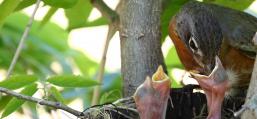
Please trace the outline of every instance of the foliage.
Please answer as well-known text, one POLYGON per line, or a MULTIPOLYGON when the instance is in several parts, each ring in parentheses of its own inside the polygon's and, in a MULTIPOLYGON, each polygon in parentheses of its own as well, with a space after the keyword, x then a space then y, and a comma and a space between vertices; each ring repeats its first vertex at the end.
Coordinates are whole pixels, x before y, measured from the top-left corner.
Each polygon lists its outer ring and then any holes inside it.
MULTIPOLYGON (((104 76, 104 80, 102 84, 100 84, 93 79, 95 78, 99 64, 92 60, 85 54, 69 47, 68 42, 68 36, 71 31, 78 28, 99 26, 108 24, 107 18, 101 17, 95 20, 91 21, 88 19, 93 8, 89 0, 43 0, 44 4, 51 7, 50 9, 41 21, 34 21, 24 47, 17 63, 15 66, 14 75, 9 79, 0 82, 0 87, 22 90, 20 93, 31 96, 38 91, 43 91, 37 85, 44 87, 44 96, 49 100, 58 101, 67 104, 77 98, 82 98, 85 108, 91 103, 93 86, 102 85, 101 99, 99 101, 102 103, 111 102, 121 97, 122 82, 121 77, 119 72, 110 73, 107 71, 104 76), (60 9, 64 10, 68 23, 68 28, 64 29, 49 21, 54 14, 60 9), (61 72, 57 72, 50 67, 54 63, 60 64, 61 72), (75 71, 72 69, 78 69, 81 75, 72 75, 75 71), (28 73, 34 75, 27 75, 28 73)), ((20 12, 25 8, 34 5, 37 0, 4 0, 0 5, 0 70, 7 70, 12 59, 14 53, 28 21, 29 17, 20 12)), ((162 41, 167 37, 168 33, 167 27, 171 18, 179 9, 183 5, 190 0, 163 0, 163 9, 161 19, 162 41)), ((13 112, 18 110, 24 102, 12 97, 0 94, 0 112, 3 112, 1 117, 5 117, 13 112)), ((204 0, 204 2, 209 2, 229 7, 240 10, 243 10, 249 6, 254 0, 204 0)), ((170 76, 175 80, 170 72, 175 68, 183 69, 183 68, 173 45, 170 49, 168 55, 165 59, 170 76)), ((174 81, 172 87, 177 87, 181 86, 178 82, 174 81)), ((31 111, 35 110, 35 104, 33 107, 28 103, 24 103, 29 106, 31 111)))
POLYGON ((100 85, 99 84, 98 82, 94 80, 88 79, 87 78, 82 76, 66 75, 62 75, 60 76, 54 76, 47 79, 47 82, 51 83, 58 86, 65 87, 87 87, 96 85, 100 85))
MULTIPOLYGON (((21 107, 21 105, 25 102, 24 100, 20 100, 16 98, 14 98, 10 100, 5 107, 5 109, 3 113, 1 118, 2 118, 7 116, 16 110, 20 107, 21 107)), ((29 96, 32 96, 37 90, 37 86, 36 84, 32 84, 27 86, 19 93, 29 96)))

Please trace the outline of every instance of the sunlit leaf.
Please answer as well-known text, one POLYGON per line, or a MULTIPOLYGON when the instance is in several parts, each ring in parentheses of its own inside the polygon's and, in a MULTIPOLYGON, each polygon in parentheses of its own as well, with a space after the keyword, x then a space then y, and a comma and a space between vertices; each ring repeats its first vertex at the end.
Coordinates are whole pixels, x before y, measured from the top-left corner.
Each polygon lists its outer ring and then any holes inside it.
POLYGON ((101 17, 93 21, 88 22, 82 27, 86 27, 97 26, 104 25, 108 24, 108 22, 107 18, 103 17, 101 17))
POLYGON ((32 83, 33 83, 38 80, 37 76, 33 75, 14 75, 16 76, 11 76, 10 79, 5 80, 1 82, 0 83, 0 87, 2 87, 10 89, 17 89, 23 87, 32 83))
POLYGON ((51 7, 46 14, 41 22, 40 27, 43 27, 50 19, 56 12, 58 9, 59 8, 51 7))
POLYGON ((15 9, 21 1, 19 0, 3 0, 5 1, 1 2, 0 7, 0 12, 1 10, 0 15, 0 28, 1 30, 2 26, 6 20, 6 17, 10 15, 15 9))
MULTIPOLYGON (((14 72, 18 71, 22 73, 21 71, 27 71, 27 69, 32 70, 37 74, 46 74, 53 73, 50 67, 51 63, 54 61, 58 62, 61 65, 63 73, 71 73, 71 63, 68 63, 66 51, 70 50, 67 42, 68 36, 68 32, 65 30, 54 24, 47 22, 43 28, 39 28, 40 22, 34 21, 28 38, 22 52, 14 72)), ((15 13, 8 17, 6 22, 0 35, 2 40, 3 48, 4 49, 0 49, 0 55, 1 53, 0 60, 1 64, 3 64, 4 68, 9 67, 10 60, 13 56, 12 54, 14 53, 20 38, 28 21, 28 16, 19 13, 15 13), (16 22, 19 21, 19 23, 16 22)))
POLYGON ((172 73, 172 72, 174 68, 170 68, 172 69, 168 69, 168 73, 170 78, 172 78, 170 80, 172 81, 171 86, 173 88, 179 88, 183 87, 183 86, 180 81, 182 80, 180 79, 176 79, 177 76, 174 76, 179 74, 176 74, 172 73))
MULTIPOLYGON (((4 112, 2 114, 1 118, 5 117, 9 115, 15 111, 16 110, 20 108, 25 101, 24 100, 16 99, 18 98, 13 98, 6 106, 4 112)), ((32 96, 37 90, 37 84, 33 84, 31 85, 30 85, 24 88, 20 93, 21 94, 29 96, 32 96)))
POLYGON ((177 76, 173 76, 177 74, 173 74, 171 71, 173 70, 171 69, 178 68, 183 68, 183 65, 182 65, 180 60, 177 54, 176 50, 174 46, 172 46, 169 51, 167 57, 165 58, 165 62, 167 66, 169 76, 171 77, 172 83, 172 88, 178 88, 183 86, 179 83, 181 82, 176 81, 179 80, 174 78, 177 76))
POLYGON ((122 98, 122 94, 121 90, 119 90, 115 89, 117 90, 113 90, 106 92, 102 93, 100 100, 100 104, 102 104, 112 102, 117 100, 121 98, 122 98))
MULTIPOLYGON (((57 25, 53 23, 47 23, 43 28, 39 29, 40 22, 34 21, 30 31, 30 37, 36 38, 46 43, 52 47, 57 49, 58 50, 63 51, 69 49, 67 41, 68 37, 68 32, 63 29, 57 25)), ((17 12, 18 13, 14 13, 11 15, 6 19, 5 28, 7 28, 10 30, 15 31, 20 33, 20 35, 17 40, 20 38, 29 20, 29 18, 28 16, 17 12), (19 23, 16 22, 19 21, 19 23)))
POLYGON ((167 57, 165 59, 166 65, 171 68, 177 67, 178 68, 182 68, 183 67, 177 54, 176 50, 174 46, 172 46, 169 51, 167 57))
POLYGON ((59 76, 53 76, 49 78, 48 78, 47 82, 48 82, 55 85, 63 87, 88 87, 98 85, 100 84, 95 80, 90 79, 86 77, 81 76, 69 75, 61 75, 59 76))
POLYGON ((93 21, 88 21, 88 19, 93 7, 92 8, 92 3, 91 5, 90 0, 79 0, 77 4, 73 7, 65 10, 65 14, 68 19, 69 24, 68 29, 69 30, 71 30, 77 28, 93 26, 97 26, 101 25, 106 24, 108 23, 107 19, 103 17, 101 17, 93 21))
POLYGON ((34 4, 35 2, 36 4, 36 0, 22 0, 15 9, 15 11, 18 11, 30 6, 34 4))
POLYGON ((79 0, 43 0, 44 3, 51 6, 61 8, 67 8, 65 9, 73 7, 78 1, 79 0))
POLYGON ((87 22, 87 18, 89 17, 90 13, 91 12, 93 7, 92 6, 90 2, 88 1, 90 0, 78 0, 77 4, 72 8, 68 9, 65 10, 65 14, 68 19, 69 24, 68 29, 76 28, 81 27, 87 22))
POLYGON ((204 0, 204 2, 209 2, 223 6, 228 7, 239 10, 244 10, 251 5, 251 3, 255 1, 256 0, 204 0))

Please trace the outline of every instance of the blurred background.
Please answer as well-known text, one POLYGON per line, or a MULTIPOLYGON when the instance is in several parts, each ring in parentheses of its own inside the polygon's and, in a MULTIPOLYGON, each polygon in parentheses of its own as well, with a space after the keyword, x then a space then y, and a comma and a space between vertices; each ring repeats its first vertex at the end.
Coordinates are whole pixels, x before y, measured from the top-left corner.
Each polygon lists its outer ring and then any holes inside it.
MULTIPOLYGON (((51 3, 51 0, 45 0, 41 2, 34 21, 24 47, 9 82, 5 80, 7 71, 15 52, 20 39, 28 22, 30 16, 35 7, 36 0, 0 0, 0 81, 0 86, 7 87, 16 91, 21 92, 25 90, 27 85, 32 85, 29 90, 33 89, 32 81, 36 86, 35 91, 30 94, 36 97, 61 102, 77 110, 83 110, 91 105, 93 86, 97 84, 89 81, 96 79, 108 31, 108 20, 100 15, 102 14, 91 5, 89 0, 75 0, 65 3, 51 3), (78 85, 80 82, 76 84, 71 84, 62 81, 66 78, 83 79, 88 79, 88 85, 78 85), (20 1, 15 7, 7 5, 6 1, 20 1), (26 79, 31 79, 30 82, 23 81, 26 79), (60 81, 50 81, 54 79, 60 79, 60 81), (13 11, 7 11, 13 7, 13 11)), ((101 90, 101 95, 99 101, 100 104, 114 101, 122 97, 122 90, 121 92, 122 83, 120 71, 120 48, 119 35, 117 31, 111 40, 108 50, 104 78, 101 90)), ((162 49, 169 74, 173 81, 172 88, 182 87, 180 83, 185 73, 170 39, 167 36, 167 31, 169 20, 187 0, 164 0, 165 3, 162 15, 162 49)), ((16 101, 9 96, 0 93, 0 111, 3 117, 7 119, 13 119, 17 118, 24 119, 75 119, 75 117, 61 110, 55 110, 42 106, 28 102, 22 104, 9 104, 16 101), (11 108, 9 111, 7 108, 11 108)), ((209 2, 244 11, 257 17, 257 0, 204 0, 204 2, 209 2)), ((115 9, 120 0, 103 0, 111 9, 115 9)), ((189 81, 188 83, 195 83, 195 81, 189 81)))

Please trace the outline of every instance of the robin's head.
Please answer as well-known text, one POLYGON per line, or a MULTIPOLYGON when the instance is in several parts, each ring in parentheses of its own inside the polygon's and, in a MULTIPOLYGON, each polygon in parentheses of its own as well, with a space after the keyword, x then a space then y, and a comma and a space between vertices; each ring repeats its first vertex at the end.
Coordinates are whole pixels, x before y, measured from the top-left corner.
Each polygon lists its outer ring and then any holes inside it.
POLYGON ((222 41, 222 32, 217 20, 215 18, 210 10, 205 6, 198 2, 190 2, 185 5, 175 17, 176 21, 176 27, 175 29, 180 39, 185 43, 187 48, 188 48, 189 52, 191 52, 195 61, 202 67, 204 72, 201 73, 205 74, 210 74, 215 66, 215 57, 220 54, 219 53, 222 41))

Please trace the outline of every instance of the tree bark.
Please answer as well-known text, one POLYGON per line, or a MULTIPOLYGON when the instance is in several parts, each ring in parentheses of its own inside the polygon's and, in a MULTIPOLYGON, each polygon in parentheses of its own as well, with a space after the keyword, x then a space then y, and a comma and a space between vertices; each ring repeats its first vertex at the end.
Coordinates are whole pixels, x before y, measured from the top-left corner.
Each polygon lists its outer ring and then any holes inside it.
POLYGON ((147 75, 151 76, 159 65, 163 65, 164 69, 166 69, 164 62, 162 53, 161 48, 161 40, 160 42, 161 36, 160 26, 161 6, 161 0, 121 0, 120 24, 120 28, 121 50, 121 66, 122 76, 124 80, 123 87, 123 93, 125 97, 132 95, 136 89, 145 79, 147 75))

